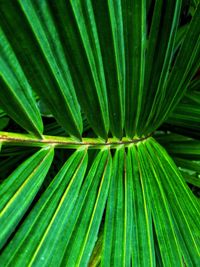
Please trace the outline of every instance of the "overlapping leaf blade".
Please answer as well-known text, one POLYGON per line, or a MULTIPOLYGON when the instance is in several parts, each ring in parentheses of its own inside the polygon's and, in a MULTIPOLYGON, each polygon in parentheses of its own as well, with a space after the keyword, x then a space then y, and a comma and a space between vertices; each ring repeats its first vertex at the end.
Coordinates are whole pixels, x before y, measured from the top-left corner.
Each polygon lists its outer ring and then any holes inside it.
POLYGON ((55 261, 57 265, 62 259, 62 258, 66 244, 65 242, 66 238, 63 234, 66 230, 65 226, 69 219, 69 217, 72 213, 84 176, 87 165, 87 155, 86 150, 76 152, 69 158, 60 171, 43 194, 38 202, 17 233, 12 242, 8 245, 1 258, 0 263, 5 266, 14 264, 17 266, 32 264, 47 266, 52 265, 55 261), (49 253, 51 249, 52 253, 49 253))
MULTIPOLYGON (((0 18, 1 27, 18 59, 29 82, 32 87, 45 101, 47 105, 57 120, 67 132, 76 137, 81 139, 82 125, 80 110, 74 90, 73 84, 66 61, 59 36, 46 2, 34 1, 11 2, 7 3, 9 4, 0 3, 0 8, 1 14, 0 18), (20 31, 15 31, 16 27, 20 29, 20 31), (14 31, 16 35, 12 35, 14 31)), ((11 64, 11 69, 16 66, 11 64)))
POLYGON ((0 249, 4 245, 8 238, 12 233, 32 202, 35 196, 39 190, 46 175, 53 159, 53 148, 47 148, 41 150, 35 154, 18 167, 0 186, 0 233, 1 231, 0 240, 0 249))
POLYGON ((195 139, 186 137, 186 136, 175 134, 170 134, 166 135, 165 133, 165 135, 157 137, 158 141, 164 146, 172 157, 186 181, 186 182, 195 186, 200 187, 200 141, 195 139))
POLYGON ((71 266, 75 265, 80 266, 86 266, 89 261, 91 253, 96 241, 98 232, 106 202, 110 180, 111 168, 111 158, 108 149, 103 151, 99 152, 86 178, 76 204, 76 207, 73 214, 68 223, 68 229, 67 234, 68 238, 71 236, 70 242, 69 242, 64 255, 62 263, 71 266))
POLYGON ((174 265, 178 266, 182 266, 182 256, 180 248, 177 239, 177 235, 175 231, 175 223, 173 218, 173 214, 171 212, 170 207, 163 189, 158 173, 156 173, 156 169, 153 161, 149 156, 147 150, 142 143, 138 145, 138 154, 141 165, 141 174, 144 178, 148 194, 148 196, 151 208, 152 216, 155 228, 155 230, 158 242, 159 250, 161 255, 162 261, 164 266, 174 265))
POLYGON ((2 107, 7 113, 11 117, 20 125, 28 131, 40 136, 43 131, 43 124, 33 95, 32 90, 22 69, 16 57, 12 48, 3 32, 0 27, 0 84, 1 88, 0 93, 0 103, 2 107))
POLYGON ((187 183, 188 183, 200 188, 200 157, 199 155, 199 160, 193 160, 185 159, 177 157, 173 158, 176 164, 179 168, 181 172, 187 183))
POLYGON ((103 2, 99 0, 98 1, 92 0, 92 1, 98 33, 100 42, 103 61, 104 70, 105 74, 109 107, 110 117, 110 128, 112 135, 122 139, 123 134, 125 106, 125 57, 124 48, 123 29, 122 10, 121 1, 105 1, 103 2))
POLYGON ((193 264, 198 266, 199 262, 199 216, 200 218, 199 209, 199 204, 197 200, 188 187, 180 174, 176 166, 163 148, 156 142, 150 139, 146 144, 148 150, 151 157, 154 161, 155 167, 157 172, 164 191, 168 200, 173 217, 177 225, 175 223, 175 229, 177 233, 178 242, 181 250, 182 250, 182 258, 186 265, 190 265, 193 264))
POLYGON ((93 11, 90 1, 85 1, 83 4, 82 1, 68 1, 58 0, 60 1, 48 3, 53 11, 52 12, 56 26, 59 30, 60 36, 69 66, 72 77, 79 102, 89 121, 93 129, 97 135, 107 140, 107 135, 109 128, 108 108, 104 74, 103 70, 101 53, 93 11))
POLYGON ((103 243, 101 265, 104 266, 129 266, 131 261, 131 248, 132 218, 132 206, 133 208, 132 199, 132 175, 128 175, 129 170, 125 166, 126 162, 125 151, 123 146, 116 151, 113 161, 112 172, 109 192, 107 205, 106 210, 106 214, 103 237, 104 238, 103 243))
MULTIPOLYGON (((140 113, 140 123, 138 127, 138 132, 139 136, 148 134, 151 130, 148 131, 144 128, 146 124, 147 129, 152 118, 154 118, 157 114, 160 101, 162 101, 164 97, 164 91, 163 89, 167 80, 170 66, 172 59, 172 53, 174 46, 175 36, 178 25, 180 11, 181 5, 181 1, 172 1, 174 0, 166 2, 160 1, 155 1, 154 11, 151 24, 149 37, 147 47, 146 55, 145 76, 143 100, 143 105, 141 109, 145 111, 140 113)), ((165 106, 168 103, 165 101, 165 106)))
POLYGON ((47 1, 43 1, 43 4, 39 1, 25 1, 20 1, 21 6, 33 31, 35 35, 47 62, 51 71, 52 75, 58 85, 57 89, 52 90, 52 94, 50 95, 40 89, 41 90, 37 92, 40 96, 40 91, 43 98, 45 99, 48 106, 53 113, 56 114, 55 116, 64 128, 67 129, 70 134, 80 137, 82 130, 82 123, 79 104, 78 104, 76 96, 72 79, 70 73, 68 65, 66 61, 64 51, 61 42, 59 38, 59 34, 58 30, 55 26, 47 1), (60 114, 66 114, 64 116, 60 114))
POLYGON ((193 159, 193 160, 197 159, 198 160, 200 156, 200 141, 189 137, 177 134, 170 134, 162 136, 161 136, 156 139, 167 149, 168 153, 174 157, 180 156, 180 157, 188 159, 193 159))
POLYGON ((155 266, 156 264, 155 260, 154 241, 152 223, 152 217, 150 207, 148 200, 148 193, 146 189, 144 178, 141 172, 141 165, 140 167, 141 162, 139 161, 136 146, 132 145, 129 149, 128 154, 129 167, 132 173, 133 185, 133 221, 132 230, 133 228, 132 237, 132 262, 133 266, 155 266))
POLYGON ((166 120, 170 113, 175 107, 183 96, 184 93, 191 79, 192 79, 199 67, 200 61, 199 63, 200 47, 200 27, 199 29, 200 17, 199 15, 200 11, 200 4, 198 4, 194 15, 188 27, 183 41, 178 54, 175 61, 166 84, 163 88, 163 92, 162 93, 164 97, 158 103, 156 114, 152 120, 152 125, 149 129, 150 132, 157 128, 166 120))
MULTIPOLYGON (((192 20, 183 26, 180 17, 181 6, 185 8, 185 1, 151 1, 127 1, 73 0, 75 1, 20 0, 6 3, 0 2, 0 21, 5 47, 1 48, 6 56, 2 61, 2 103, 8 108, 4 110, 27 130, 38 135, 42 134, 41 118, 35 103, 33 88, 42 99, 40 100, 49 110, 46 114, 58 121, 45 124, 45 133, 56 135, 64 135, 63 128, 72 136, 81 139, 83 125, 81 112, 93 131, 84 132, 83 136, 96 134, 108 142, 99 146, 100 139, 83 138, 83 142, 76 143, 77 152, 70 151, 71 156, 57 174, 61 161, 65 161, 69 154, 58 150, 54 166, 59 163, 48 175, 48 179, 54 178, 50 184, 23 219, 23 224, 18 224, 43 181, 52 159, 52 149, 42 150, 32 157, 34 163, 29 170, 24 162, 24 172, 19 173, 17 169, 14 176, 2 183, 2 206, 7 201, 11 208, 3 216, 3 243, 7 242, 0 258, 0 266, 88 266, 92 264, 106 266, 199 266, 199 260, 199 203, 187 186, 176 166, 161 146, 153 138, 147 138, 175 109, 167 123, 175 126, 179 123, 186 128, 199 130, 199 105, 198 82, 194 81, 183 98, 184 91, 197 70, 199 63, 199 4, 194 5, 195 12, 192 20), (42 163, 33 175, 35 179, 16 190, 17 184, 45 154, 46 168, 42 169, 42 163), (8 97, 15 93, 16 87, 20 94, 15 96, 14 106, 8 104, 8 97), (93 152, 87 152, 88 139, 93 152), (13 202, 8 200, 13 194, 17 196, 13 202), (14 215, 14 207, 22 206, 14 215), (145 137, 139 140, 129 140, 135 137, 145 137), (114 153, 110 152, 110 148, 117 149, 114 153), (108 145, 112 139, 113 146, 108 145), (22 201, 25 196, 28 200, 22 201)), ((169 151, 183 174, 185 170, 196 172, 185 180, 199 186, 198 179, 193 176, 199 174, 199 140, 167 134, 158 139, 169 151)), ((1 155, 10 157, 2 161, 3 166, 0 170, 13 166, 23 157, 26 150, 7 146, 1 155)), ((63 138, 46 136, 45 141, 37 139, 37 145, 46 146, 50 142, 55 142, 55 146, 62 142, 63 138)), ((31 140, 19 133, 25 144, 34 145, 31 140)), ((4 138, 18 134, 4 133, 4 138)), ((66 138, 64 142, 74 142, 73 138, 66 138)))
MULTIPOLYGON (((96 17, 94 13, 91 0, 85 2, 78 0, 80 1, 72 1, 71 5, 80 35, 88 62, 88 66, 90 70, 92 77, 94 81, 94 87, 91 92, 87 92, 88 88, 83 88, 85 89, 83 92, 88 95, 91 94, 90 98, 93 97, 93 101, 99 102, 100 114, 102 118, 103 126, 107 132, 109 128, 108 107, 107 93, 106 88, 106 83, 103 64, 103 59, 101 51, 101 46, 97 29, 96 21, 96 17)), ((91 120, 92 124, 94 124, 94 119, 88 113, 88 109, 91 106, 84 106, 89 118, 93 119, 91 120)), ((79 53, 83 53, 80 50, 79 53)))
POLYGON ((167 123, 171 124, 172 125, 179 126, 185 128, 194 129, 199 132, 200 130, 200 79, 195 79, 190 83, 184 96, 181 100, 181 101, 177 106, 169 118, 168 117, 167 123))
POLYGON ((198 104, 192 103, 194 104, 179 104, 171 116, 167 121, 170 124, 187 128, 190 128, 195 129, 199 131, 200 129, 200 105, 198 104))
POLYGON ((125 47, 126 67, 126 122, 125 120, 126 135, 131 138, 132 138, 137 134, 136 130, 141 110, 144 81, 145 58, 146 36, 146 10, 145 1, 122 1, 123 14, 125 47))

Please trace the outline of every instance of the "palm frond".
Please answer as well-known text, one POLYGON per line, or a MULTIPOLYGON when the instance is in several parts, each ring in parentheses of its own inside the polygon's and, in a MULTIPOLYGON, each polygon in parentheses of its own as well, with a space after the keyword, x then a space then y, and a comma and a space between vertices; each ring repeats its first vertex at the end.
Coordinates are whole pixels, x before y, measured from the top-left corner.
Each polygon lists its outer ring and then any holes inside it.
POLYGON ((195 189, 199 187, 200 161, 199 123, 200 111, 199 79, 198 75, 200 48, 200 6, 199 1, 192 1, 188 7, 186 1, 112 0, 107 1, 93 0, 56 1, 40 0, 0 1, 0 79, 1 83, 0 96, 0 246, 0 266, 172 266, 199 266, 200 228, 199 203, 195 189))

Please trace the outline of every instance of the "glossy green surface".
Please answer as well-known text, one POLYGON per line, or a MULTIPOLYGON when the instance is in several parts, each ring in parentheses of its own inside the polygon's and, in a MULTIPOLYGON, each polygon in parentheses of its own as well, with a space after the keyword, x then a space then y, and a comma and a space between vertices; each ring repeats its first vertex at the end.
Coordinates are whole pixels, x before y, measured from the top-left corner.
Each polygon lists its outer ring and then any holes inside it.
POLYGON ((56 267, 94 266, 115 267, 149 267, 200 266, 200 209, 199 204, 200 166, 200 87, 198 70, 200 65, 200 1, 103 0, 20 0, 0 1, 0 223, 0 266, 4 267, 56 267))

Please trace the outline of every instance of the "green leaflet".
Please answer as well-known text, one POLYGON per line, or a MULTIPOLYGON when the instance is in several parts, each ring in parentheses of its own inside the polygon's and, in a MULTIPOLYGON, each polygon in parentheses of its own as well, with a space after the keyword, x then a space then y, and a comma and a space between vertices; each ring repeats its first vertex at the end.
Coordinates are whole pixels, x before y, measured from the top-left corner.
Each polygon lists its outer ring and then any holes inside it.
MULTIPOLYGON (((178 158, 174 157, 174 160, 178 166, 181 166, 183 168, 194 170, 200 173, 200 161, 198 160, 191 160, 180 158, 178 158)), ((199 158, 200 160, 200 155, 199 158)))
POLYGON ((110 128, 112 135, 116 137, 121 139, 123 136, 123 132, 125 112, 125 53, 124 49, 123 28, 122 9, 122 5, 121 1, 119 1, 109 0, 111 1, 91 0, 94 12, 98 33, 102 55, 104 69, 106 81, 107 94, 109 106, 110 120, 110 128))
POLYGON ((200 188, 200 157, 199 155, 199 160, 192 160, 181 158, 174 157, 173 159, 180 170, 187 183, 191 184, 200 188))
POLYGON ((187 23, 186 25, 184 25, 177 30, 175 41, 174 46, 174 53, 176 52, 182 43, 184 39, 184 34, 185 36, 188 27, 187 23))
POLYGON ((73 215, 70 219, 68 223, 68 229, 66 235, 71 238, 67 247, 65 253, 62 263, 68 266, 86 266, 89 261, 91 251, 94 247, 97 235, 102 218, 103 212, 105 208, 105 204, 107 197, 110 180, 111 170, 111 159, 109 150, 103 150, 97 154, 97 156, 92 165, 83 185, 83 186, 76 204, 73 215))
POLYGON ((181 100, 181 101, 176 107, 166 122, 172 125, 188 128, 192 129, 196 129, 199 133, 200 127, 200 79, 195 79, 190 83, 184 96, 181 100))
POLYGON ((171 0, 166 3, 162 1, 157 0, 155 3, 154 9, 148 42, 147 44, 145 72, 144 92, 143 96, 142 109, 145 111, 140 113, 140 123, 138 126, 138 134, 140 137, 143 133, 145 135, 153 131, 151 123, 152 118, 155 118, 159 112, 160 102, 162 102, 162 106, 164 105, 168 106, 166 99, 164 103, 162 101, 165 97, 165 85, 167 81, 168 77, 169 70, 172 58, 172 54, 174 46, 175 36, 178 25, 181 5, 181 0, 175 1, 171 0), (166 30, 161 30, 164 28, 166 30))
POLYGON ((49 3, 56 27, 59 28, 60 36, 68 63, 78 99, 82 109, 96 134, 106 140, 109 127, 108 107, 105 84, 105 80, 102 63, 101 53, 93 11, 90 1, 85 1, 83 4, 82 1, 66 1, 61 0, 49 3), (64 26, 68 24, 68 28, 64 26))
POLYGON ((200 105, 198 104, 192 103, 194 104, 179 104, 174 111, 170 117, 168 118, 167 123, 178 126, 194 129, 200 131, 200 105))
POLYGON ((199 39, 200 9, 198 1, 111 0, 107 1, 97 0, 59 0, 55 1, 43 0, 0 1, 0 56, 1 87, 0 92, 0 126, 5 132, 0 132, 0 146, 3 145, 0 155, 0 266, 53 266, 103 266, 107 267, 156 266, 199 266, 200 228, 198 191, 200 172, 199 111, 200 98, 198 69, 200 52, 199 39), (6 179, 6 176, 16 167, 15 171, 6 179), (20 126, 31 133, 24 133, 20 126), (52 163, 54 147, 56 152, 52 163), (37 147, 43 147, 37 153, 37 147), (163 147, 167 149, 171 157, 166 152, 163 147))
POLYGON ((130 266, 131 258, 131 244, 132 222, 132 210, 133 206, 132 199, 132 174, 130 175, 129 169, 129 165, 126 166, 126 157, 124 147, 120 147, 115 153, 113 161, 112 170, 111 181, 106 209, 106 217, 104 227, 102 255, 101 266, 130 266))
POLYGON ((181 173, 187 183, 194 186, 197 190, 198 193, 198 188, 200 188, 200 175, 190 170, 186 169, 187 170, 183 169, 180 168, 181 173))
POLYGON ((9 244, 0 258, 0 264, 4 266, 10 266, 14 264, 17 266, 25 265, 26 266, 30 264, 38 266, 42 264, 44 266, 55 266, 54 263, 58 264, 61 260, 66 246, 66 238, 62 231, 66 232, 66 224, 72 214, 84 176, 87 165, 87 150, 82 150, 74 153, 67 161, 51 183, 20 228, 17 234, 11 243, 9 244))
POLYGON ((38 109, 33 95, 32 90, 22 69, 15 55, 13 50, 1 28, 0 29, 0 84, 1 88, 0 93, 0 103, 2 107, 10 117, 11 117, 20 125, 28 131, 33 133, 36 135, 41 136, 43 130, 43 126, 40 114, 38 109))
MULTIPOLYGON (((89 95, 92 100, 91 104, 99 102, 100 111, 100 115, 104 124, 105 130, 108 131, 109 127, 108 106, 105 77, 103 65, 103 60, 100 47, 100 42, 97 30, 96 20, 91 1, 86 1, 84 2, 79 0, 77 1, 71 1, 71 7, 73 11, 74 15, 83 45, 85 54, 87 58, 88 63, 87 63, 91 73, 94 82, 94 86, 95 86, 91 92, 86 87, 84 93, 89 95)), ((88 105, 85 109, 85 111, 88 115, 88 105)), ((94 125, 94 118, 91 117, 92 121, 91 121, 94 125)), ((90 118, 90 114, 88 118, 90 118)))
POLYGON ((175 221, 175 226, 179 243, 180 248, 182 252, 182 258, 185 263, 189 266, 192 264, 198 266, 199 262, 199 246, 200 248, 199 239, 199 219, 200 215, 199 210, 199 204, 192 193, 187 186, 179 172, 176 166, 163 148, 159 144, 152 140, 149 140, 146 144, 148 150, 151 157, 154 161, 155 167, 160 178, 160 181, 169 203, 172 214, 175 221))
POLYGON ((162 137, 158 137, 157 139, 167 150, 172 157, 176 164, 178 166, 181 173, 185 179, 187 183, 200 187, 200 142, 197 140, 180 135, 171 134, 169 135, 165 135, 162 137))
POLYGON ((137 151, 136 146, 132 145, 134 146, 130 146, 128 153, 128 161, 130 165, 126 166, 132 174, 133 184, 133 203, 132 240, 132 262, 133 266, 156 266, 155 258, 154 241, 152 225, 152 217, 150 208, 150 204, 148 200, 148 193, 146 189, 145 182, 144 178, 141 171, 141 163, 137 151))
POLYGON ((199 14, 200 12, 200 4, 198 4, 194 15, 189 25, 183 41, 178 54, 175 61, 166 84, 164 87, 162 94, 163 94, 163 98, 158 102, 156 113, 157 114, 152 120, 152 127, 148 129, 151 133, 152 130, 157 128, 166 120, 170 113, 178 103, 182 97, 190 81, 198 69, 199 67, 199 60, 198 60, 200 53, 200 26, 199 28, 200 18, 199 14), (176 89, 174 93, 174 88, 176 89), (168 105, 165 104, 168 103, 168 105))
POLYGON ((39 190, 46 175, 53 159, 53 149, 48 147, 45 149, 43 149, 36 153, 17 168, 0 186, 0 230, 1 234, 0 239, 0 245, 1 249, 6 242, 8 238, 12 233, 32 202, 35 196, 39 190))
POLYGON ((137 126, 139 122, 139 118, 141 111, 141 107, 144 87, 144 79, 145 57, 146 35, 146 10, 145 1, 133 1, 129 0, 127 1, 122 1, 123 16, 124 30, 125 54, 126 60, 126 100, 125 104, 126 110, 126 116, 125 123, 126 135, 132 139, 137 133, 137 126))
POLYGON ((144 179, 146 188, 147 188, 148 196, 151 208, 152 216, 154 224, 160 252, 162 261, 164 266, 182 266, 182 255, 181 250, 178 243, 176 231, 175 231, 173 215, 170 209, 170 206, 162 186, 162 183, 155 167, 153 160, 149 156, 145 144, 141 143, 138 146, 138 154, 141 165, 141 175, 144 179))
POLYGON ((103 238, 103 231, 101 228, 94 248, 88 264, 89 267, 96 267, 100 265, 101 257, 102 246, 103 238))
POLYGON ((48 5, 47 1, 33 1, 35 2, 29 1, 20 1, 20 4, 28 20, 40 46, 46 60, 50 68, 52 77, 54 77, 56 82, 58 85, 56 89, 51 90, 52 94, 48 94, 44 91, 38 91, 38 94, 42 96, 46 100, 46 104, 55 116, 60 124, 72 135, 76 137, 80 137, 82 130, 82 122, 79 105, 77 101, 73 83, 65 56, 61 41, 60 42, 58 29, 56 27, 48 5))
MULTIPOLYGON (((164 142, 163 144, 169 153, 173 156, 180 156, 184 158, 198 160, 200 156, 200 144, 199 140, 191 139, 186 138, 188 137, 184 137, 184 140, 179 139, 177 140, 173 140, 173 135, 170 142, 165 144, 164 142)), ((178 138, 181 138, 182 136, 177 135, 178 138)))
MULTIPOLYGON (((61 41, 59 41, 59 35, 53 21, 52 16, 45 1, 41 2, 39 6, 37 5, 37 1, 31 2, 27 2, 21 1, 21 3, 17 2, 9 2, 7 5, 0 3, 1 15, 0 23, 4 33, 13 49, 30 84, 45 101, 50 110, 54 115, 56 119, 68 133, 80 139, 82 131, 82 124, 80 110, 75 94, 72 80, 68 70, 68 66, 65 59, 65 55, 62 48, 61 41), (20 28, 20 31, 15 31, 16 27, 20 28), (14 30, 15 35, 11 34, 14 30), (14 20, 9 18, 16 18, 14 20)), ((10 66, 14 69, 14 64, 10 66)))

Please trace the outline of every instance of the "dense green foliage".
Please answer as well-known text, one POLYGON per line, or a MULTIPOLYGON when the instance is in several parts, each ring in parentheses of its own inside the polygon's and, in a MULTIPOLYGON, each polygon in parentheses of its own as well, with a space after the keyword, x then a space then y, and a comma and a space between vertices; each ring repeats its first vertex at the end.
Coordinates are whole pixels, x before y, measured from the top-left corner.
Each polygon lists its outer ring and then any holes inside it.
POLYGON ((200 64, 200 1, 123 0, 17 0, 4 1, 0 2, 0 223, 0 266, 20 267, 25 266, 68 266, 117 266, 144 266, 200 266, 200 211, 199 206, 200 168, 200 81, 198 71, 200 64))

